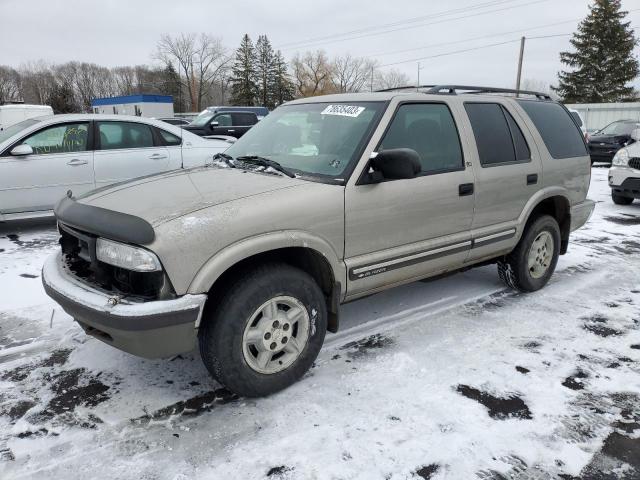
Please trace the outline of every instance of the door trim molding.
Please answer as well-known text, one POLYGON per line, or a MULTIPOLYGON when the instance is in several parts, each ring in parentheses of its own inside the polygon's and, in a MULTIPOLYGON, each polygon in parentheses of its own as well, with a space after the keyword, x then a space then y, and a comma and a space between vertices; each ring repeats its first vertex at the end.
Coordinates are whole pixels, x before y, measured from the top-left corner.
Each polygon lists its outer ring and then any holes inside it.
POLYGON ((419 252, 397 257, 393 257, 371 264, 355 267, 349 269, 349 280, 359 280, 390 271, 434 259, 463 252, 471 249, 510 239, 516 235, 516 228, 511 229, 488 235, 481 236, 474 239, 452 243, 442 246, 425 250, 419 252))

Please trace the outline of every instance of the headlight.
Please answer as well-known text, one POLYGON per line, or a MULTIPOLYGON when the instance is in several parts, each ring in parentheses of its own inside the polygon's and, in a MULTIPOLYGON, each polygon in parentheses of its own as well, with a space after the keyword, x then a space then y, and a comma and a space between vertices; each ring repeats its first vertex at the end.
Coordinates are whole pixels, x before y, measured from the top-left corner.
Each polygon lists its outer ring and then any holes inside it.
POLYGON ((623 148, 619 150, 618 151, 615 155, 612 162, 612 165, 619 166, 627 166, 628 164, 629 158, 629 154, 627 148, 623 148))
POLYGON ((111 265, 138 272, 152 272, 161 270, 161 265, 159 260, 155 254, 145 249, 101 238, 98 238, 96 244, 96 255, 98 260, 111 265))

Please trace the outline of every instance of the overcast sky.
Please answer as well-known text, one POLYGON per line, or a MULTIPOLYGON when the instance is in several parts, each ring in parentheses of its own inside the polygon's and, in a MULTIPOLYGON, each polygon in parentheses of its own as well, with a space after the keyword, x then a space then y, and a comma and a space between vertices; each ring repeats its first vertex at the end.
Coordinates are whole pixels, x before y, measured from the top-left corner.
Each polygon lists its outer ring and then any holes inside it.
MULTIPOLYGON (((422 67, 419 80, 424 84, 444 83, 477 84, 512 87, 515 82, 520 37, 559 35, 573 32, 579 20, 588 13, 589 0, 452 0, 445 2, 414 0, 374 1, 370 0, 333 0, 311 1, 289 0, 236 0, 229 2, 208 0, 0 0, 0 43, 3 47, 0 62, 16 67, 30 61, 62 62, 76 60, 114 66, 153 63, 152 56, 157 41, 162 33, 206 32, 220 37, 230 51, 236 48, 245 32, 255 39, 260 34, 267 34, 275 48, 281 47, 287 59, 297 51, 322 48, 330 55, 350 54, 375 57, 381 65, 398 64, 382 68, 396 68, 408 74, 412 82, 416 80, 419 61, 422 67), (437 55, 511 41, 505 44, 442 56, 437 55), (346 32, 358 32, 338 39, 334 36, 346 32)), ((553 83, 560 65, 558 52, 569 47, 569 35, 527 40, 522 78, 553 83)), ((635 10, 628 15, 636 34, 640 34, 640 0, 622 0, 624 10, 635 10)))

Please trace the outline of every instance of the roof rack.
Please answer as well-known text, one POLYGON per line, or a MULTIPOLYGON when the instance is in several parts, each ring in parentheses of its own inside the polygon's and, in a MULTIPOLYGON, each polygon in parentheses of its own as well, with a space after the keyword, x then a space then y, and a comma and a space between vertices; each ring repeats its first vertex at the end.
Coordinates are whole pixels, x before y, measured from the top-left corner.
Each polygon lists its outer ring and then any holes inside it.
POLYGON ((533 96, 540 100, 551 100, 550 95, 540 92, 525 90, 510 89, 490 87, 469 86, 457 85, 421 85, 419 86, 407 86, 378 90, 381 92, 387 92, 400 90, 413 89, 426 94, 444 94, 455 95, 459 93, 477 94, 494 93, 504 94, 527 95, 533 96))

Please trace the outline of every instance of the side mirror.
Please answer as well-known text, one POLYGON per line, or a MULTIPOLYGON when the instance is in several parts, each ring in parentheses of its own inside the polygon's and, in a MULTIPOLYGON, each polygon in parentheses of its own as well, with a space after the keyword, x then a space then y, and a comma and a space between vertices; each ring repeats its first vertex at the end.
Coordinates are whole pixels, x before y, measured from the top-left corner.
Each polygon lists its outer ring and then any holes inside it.
POLYGON ((394 149, 384 150, 378 153, 370 162, 370 167, 374 170, 374 175, 369 183, 375 183, 384 179, 394 180, 397 179, 409 179, 414 178, 421 172, 421 166, 418 153, 415 150, 406 148, 398 148, 394 149))
POLYGON ((209 124, 209 125, 212 130, 214 127, 218 127, 219 126, 219 122, 215 121, 214 121, 209 124))
POLYGON ((18 145, 11 150, 11 155, 16 156, 25 156, 32 155, 34 152, 31 146, 26 144, 20 144, 22 145, 18 145))
POLYGON ((630 136, 632 140, 636 141, 640 141, 640 128, 637 128, 632 131, 630 136))

